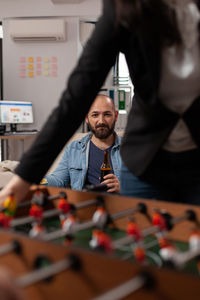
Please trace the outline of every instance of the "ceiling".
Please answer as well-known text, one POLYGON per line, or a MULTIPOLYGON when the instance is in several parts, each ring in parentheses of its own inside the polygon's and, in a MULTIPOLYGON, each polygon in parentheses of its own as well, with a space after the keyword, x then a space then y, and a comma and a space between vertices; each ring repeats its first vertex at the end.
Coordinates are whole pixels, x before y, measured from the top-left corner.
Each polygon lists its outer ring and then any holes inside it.
POLYGON ((50 0, 55 4, 73 4, 80 3, 86 0, 50 0))

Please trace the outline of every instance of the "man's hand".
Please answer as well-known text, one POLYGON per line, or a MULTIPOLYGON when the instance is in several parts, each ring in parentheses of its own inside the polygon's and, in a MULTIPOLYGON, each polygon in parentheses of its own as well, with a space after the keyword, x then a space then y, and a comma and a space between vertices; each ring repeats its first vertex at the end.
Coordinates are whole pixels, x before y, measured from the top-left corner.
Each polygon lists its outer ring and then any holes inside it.
POLYGON ((31 184, 25 181, 17 175, 14 175, 7 185, 0 191, 0 206, 2 205, 5 200, 10 194, 11 193, 13 193, 17 202, 19 202, 23 200, 27 194, 29 190, 31 184))
POLYGON ((101 182, 101 184, 106 184, 108 188, 107 192, 114 193, 119 193, 120 191, 120 183, 117 177, 113 174, 109 174, 105 176, 104 177, 104 181, 101 182))

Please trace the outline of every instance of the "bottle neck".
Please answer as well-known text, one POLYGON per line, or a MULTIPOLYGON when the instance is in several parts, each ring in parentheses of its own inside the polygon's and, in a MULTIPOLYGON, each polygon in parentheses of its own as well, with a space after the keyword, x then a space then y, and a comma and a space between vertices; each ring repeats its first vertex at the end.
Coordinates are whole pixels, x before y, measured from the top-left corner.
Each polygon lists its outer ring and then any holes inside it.
POLYGON ((104 160, 102 165, 101 168, 102 170, 102 168, 107 169, 111 169, 110 163, 109 160, 109 152, 108 151, 104 151, 104 160))

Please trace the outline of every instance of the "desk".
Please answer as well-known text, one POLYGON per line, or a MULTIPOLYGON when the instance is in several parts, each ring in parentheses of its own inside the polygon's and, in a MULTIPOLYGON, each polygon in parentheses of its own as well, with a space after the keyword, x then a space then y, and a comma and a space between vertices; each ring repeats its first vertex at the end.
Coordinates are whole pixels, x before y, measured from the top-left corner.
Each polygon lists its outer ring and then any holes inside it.
POLYGON ((33 138, 39 133, 37 132, 30 132, 32 133, 23 134, 23 133, 19 135, 19 133, 17 134, 9 135, 11 134, 7 135, 6 134, 2 136, 2 135, 0 136, 1 144, 1 161, 9 159, 9 152, 8 141, 13 140, 19 140, 21 145, 21 151, 23 154, 24 150, 24 144, 25 140, 33 138))

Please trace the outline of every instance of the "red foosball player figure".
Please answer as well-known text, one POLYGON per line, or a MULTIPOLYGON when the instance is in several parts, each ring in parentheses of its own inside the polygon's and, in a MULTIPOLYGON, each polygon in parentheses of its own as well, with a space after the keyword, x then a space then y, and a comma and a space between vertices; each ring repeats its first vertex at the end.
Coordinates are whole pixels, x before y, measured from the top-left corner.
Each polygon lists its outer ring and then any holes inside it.
POLYGON ((100 230, 96 229, 94 229, 92 234, 92 238, 89 243, 92 249, 101 250, 106 251, 104 252, 109 253, 113 252, 112 241, 110 237, 104 232, 100 230))
POLYGON ((139 242, 135 244, 134 244, 133 248, 133 252, 134 256, 139 263, 143 264, 146 260, 146 255, 143 243, 139 242))
POLYGON ((136 242, 141 241, 143 239, 141 230, 140 229, 134 221, 135 220, 131 219, 128 224, 127 227, 127 231, 126 229, 127 234, 133 237, 136 242))
POLYGON ((69 213, 70 209, 70 203, 65 199, 67 198, 61 197, 59 200, 58 205, 58 209, 59 209, 61 210, 63 214, 65 214, 69 213))
POLYGON ((30 209, 29 212, 29 216, 30 216, 34 217, 37 222, 41 222, 43 218, 43 208, 40 206, 36 204, 32 204, 30 209))
POLYGON ((131 219, 128 224, 127 227, 127 231, 126 229, 127 235, 128 235, 133 237, 135 244, 134 242, 133 248, 133 252, 134 256, 139 263, 144 263, 146 259, 146 254, 145 254, 143 237, 142 232, 138 226, 134 221, 135 220, 131 219))
POLYGON ((152 220, 152 224, 153 226, 157 226, 159 227, 161 231, 163 231, 167 230, 167 225, 165 220, 161 213, 156 209, 155 208, 152 220))
POLYGON ((45 232, 44 226, 43 226, 42 222, 35 222, 33 223, 32 224, 32 228, 29 232, 30 237, 38 237, 44 234, 45 232))
POLYGON ((158 238, 158 242, 161 249, 166 248, 171 246, 171 244, 165 237, 161 236, 162 237, 158 238))
POLYGON ((9 216, 4 213, 5 212, 0 212, 0 227, 5 228, 10 228, 10 223, 13 218, 12 216, 9 216))
POLYGON ((152 225, 158 227, 160 231, 155 234, 156 237, 160 246, 160 248, 164 248, 164 244, 162 247, 162 241, 163 243, 165 242, 165 238, 164 237, 166 234, 167 230, 167 226, 165 218, 162 215, 159 210, 155 209, 154 208, 154 213, 152 219, 152 225))

